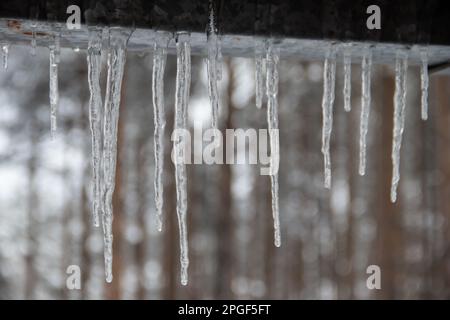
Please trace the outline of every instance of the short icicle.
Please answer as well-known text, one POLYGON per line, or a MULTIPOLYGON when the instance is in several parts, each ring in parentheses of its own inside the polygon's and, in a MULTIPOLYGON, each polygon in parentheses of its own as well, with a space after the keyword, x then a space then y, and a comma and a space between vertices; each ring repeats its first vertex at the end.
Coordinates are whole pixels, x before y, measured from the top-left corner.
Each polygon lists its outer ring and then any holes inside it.
POLYGON ((50 75, 49 88, 50 110, 50 124, 51 138, 54 139, 56 134, 57 126, 57 116, 59 99, 58 78, 58 68, 60 57, 60 39, 58 34, 54 38, 54 43, 49 46, 50 53, 49 58, 49 71, 50 75))
POLYGON ((208 28, 207 35, 207 45, 208 55, 206 61, 207 66, 208 82, 208 86, 209 96, 211 104, 212 116, 212 128, 217 129, 218 127, 219 109, 219 105, 218 82, 221 77, 221 67, 220 62, 221 58, 220 49, 220 44, 217 33, 217 29, 215 19, 214 7, 212 1, 210 3, 210 11, 208 28))
POLYGON ((2 46, 2 59, 3 69, 8 69, 8 65, 9 47, 9 43, 3 43, 2 46))
MULTIPOLYGON (((187 180, 185 160, 185 142, 182 133, 174 136, 173 143, 175 166, 175 174, 177 202, 176 208, 179 226, 181 274, 181 285, 187 285, 188 281, 188 267, 189 263, 188 252, 187 227, 186 214, 187 216, 187 180)), ((181 33, 177 35, 177 41, 176 45, 177 51, 176 95, 175 100, 175 131, 186 130, 186 122, 187 110, 189 99, 191 66, 189 34, 185 33, 181 33)))
POLYGON ((421 61, 421 116, 422 120, 427 120, 428 118, 428 89, 429 85, 428 66, 428 53, 426 48, 424 48, 420 51, 421 61))
POLYGON ((352 61, 351 54, 350 50, 346 49, 344 52, 344 56, 343 60, 344 64, 344 85, 343 89, 344 103, 344 110, 347 112, 351 111, 351 65, 352 61))
POLYGON ((394 123, 393 132, 392 155, 393 168, 391 190, 391 202, 396 202, 398 185, 400 178, 400 152, 405 119, 406 95, 407 90, 406 86, 408 62, 408 57, 406 52, 402 52, 398 51, 395 64, 395 83, 394 106, 394 115, 393 119, 394 123))
POLYGON ((36 22, 32 22, 31 25, 32 32, 31 47, 31 52, 30 52, 32 56, 35 56, 36 54, 36 49, 37 45, 36 38, 36 32, 37 24, 36 22))
POLYGON ((89 30, 89 40, 87 52, 88 72, 88 81, 90 94, 89 105, 89 117, 92 142, 92 155, 93 177, 93 198, 92 213, 94 226, 98 227, 100 224, 99 219, 101 212, 101 174, 100 170, 101 166, 102 128, 102 101, 100 84, 101 64, 102 34, 102 29, 93 28, 89 30))
POLYGON ((164 73, 166 62, 167 48, 169 37, 162 33, 157 39, 154 46, 153 59, 152 86, 152 91, 154 118, 154 146, 155 168, 155 178, 154 182, 155 194, 156 216, 156 222, 158 231, 162 230, 163 195, 163 182, 164 148, 164 133, 166 121, 165 117, 164 94, 164 73))
POLYGON ((264 74, 263 72, 265 60, 264 57, 264 41, 258 39, 255 44, 255 103, 257 108, 260 109, 262 108, 263 97, 264 91, 264 74))
POLYGON ((113 214, 112 199, 115 187, 115 180, 117 153, 117 140, 119 113, 121 94, 121 88, 126 56, 126 46, 129 35, 126 31, 119 28, 110 28, 110 44, 107 62, 108 66, 106 92, 104 105, 103 134, 104 139, 102 157, 103 174, 102 195, 102 221, 104 237, 104 252, 106 281, 111 282, 113 277, 112 272, 112 263, 113 259, 112 252, 113 237, 112 232, 112 226, 113 214))
POLYGON ((359 164, 359 173, 361 176, 365 175, 366 167, 366 156, 367 140, 367 136, 369 121, 370 110, 371 100, 371 78, 372 58, 372 54, 369 48, 367 48, 364 53, 362 63, 362 77, 361 104, 360 127, 360 141, 359 164))
POLYGON ((270 44, 267 50, 266 63, 267 61, 267 72, 266 83, 267 91, 267 116, 270 144, 271 155, 270 172, 271 184, 272 206, 273 223, 274 227, 274 243, 276 247, 280 247, 281 243, 279 211, 279 191, 278 174, 279 152, 278 112, 278 102, 277 98, 278 92, 278 84, 279 80, 278 69, 279 55, 276 49, 270 44))
POLYGON ((324 64, 323 78, 324 82, 324 87, 322 105, 323 120, 322 135, 322 151, 324 158, 324 186, 329 189, 331 186, 331 170, 330 147, 330 143, 333 119, 333 107, 335 95, 335 77, 336 69, 335 48, 332 44, 327 53, 324 64))

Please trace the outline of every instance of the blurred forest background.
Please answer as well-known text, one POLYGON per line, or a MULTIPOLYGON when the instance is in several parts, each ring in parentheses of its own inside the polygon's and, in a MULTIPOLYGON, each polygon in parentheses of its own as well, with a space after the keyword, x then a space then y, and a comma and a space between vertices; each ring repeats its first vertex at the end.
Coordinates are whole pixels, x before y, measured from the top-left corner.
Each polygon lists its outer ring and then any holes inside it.
MULTIPOLYGON (((418 67, 409 67, 406 124, 402 149, 399 200, 391 205, 389 197, 392 167, 391 158, 394 81, 393 66, 374 66, 372 77, 372 108, 370 118, 367 173, 363 178, 358 175, 359 130, 361 77, 359 65, 353 64, 352 87, 352 112, 346 113, 343 106, 343 66, 338 62, 332 141, 332 189, 323 188, 323 161, 321 152, 322 102, 322 63, 283 58, 280 64, 279 118, 281 151, 280 176, 281 249, 274 248, 270 200, 270 178, 259 175, 258 165, 188 165, 188 228, 190 262, 188 287, 181 286, 179 279, 179 243, 175 204, 174 168, 170 158, 174 108, 176 56, 168 56, 165 80, 166 116, 164 231, 156 231, 154 205, 153 110, 151 92, 152 53, 128 53, 123 85, 119 127, 117 179, 114 197, 114 281, 106 285, 104 278, 102 230, 91 225, 91 144, 88 117, 88 91, 86 52, 63 49, 59 71, 60 98, 57 139, 50 140, 48 48, 38 48, 36 56, 31 56, 29 47, 11 46, 8 70, 0 70, 0 297, 34 299, 169 299, 173 298, 366 299, 450 298, 450 83, 447 77, 431 76, 429 120, 425 122, 420 119, 420 81, 418 67), (66 290, 66 267, 73 264, 81 266, 82 290, 66 290), (382 290, 368 290, 366 268, 373 264, 381 266, 382 290)), ((220 86, 221 128, 267 128, 266 111, 256 109, 254 98, 254 60, 242 58, 225 58, 220 86)), ((208 128, 210 113, 205 64, 201 57, 193 57, 189 124, 200 121, 208 128)), ((104 90, 106 70, 102 72, 104 90)))

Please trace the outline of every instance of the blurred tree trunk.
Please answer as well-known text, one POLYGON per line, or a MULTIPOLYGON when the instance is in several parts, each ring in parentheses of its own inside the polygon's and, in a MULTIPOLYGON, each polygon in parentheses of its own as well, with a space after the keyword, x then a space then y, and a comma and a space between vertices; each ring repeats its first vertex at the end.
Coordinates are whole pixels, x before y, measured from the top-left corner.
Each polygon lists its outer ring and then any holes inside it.
MULTIPOLYGON (((93 227, 92 210, 92 203, 89 201, 88 190, 91 186, 91 182, 90 179, 92 170, 91 145, 82 148, 85 161, 83 164, 80 197, 81 202, 80 206, 81 212, 81 219, 82 229, 80 237, 80 254, 81 282, 81 299, 88 299, 88 285, 91 274, 91 263, 92 261, 89 246, 89 241, 93 227)), ((88 111, 81 110, 80 115, 80 126, 83 132, 87 132, 86 136, 90 142, 91 140, 89 125, 88 111)), ((101 227, 96 229, 101 233, 101 227)), ((84 71, 83 76, 86 74, 84 71)))
POLYGON ((148 138, 144 133, 147 131, 142 130, 137 138, 136 153, 135 159, 136 159, 137 180, 137 225, 140 230, 141 237, 135 246, 136 267, 137 277, 137 287, 136 298, 141 300, 146 298, 146 288, 145 283, 146 279, 145 274, 145 267, 147 256, 147 244, 148 240, 147 229, 146 216, 148 212, 146 205, 147 192, 146 183, 148 176, 146 173, 146 160, 145 145, 148 138))
MULTIPOLYGON (((394 78, 391 71, 385 67, 382 78, 383 84, 383 99, 382 107, 380 111, 381 125, 377 149, 379 170, 378 168, 377 183, 378 207, 376 213, 376 219, 377 223, 375 245, 375 257, 370 264, 375 264, 379 266, 381 270, 381 290, 372 290, 374 297, 381 299, 393 299, 398 298, 399 290, 397 278, 400 274, 399 264, 402 260, 401 251, 402 232, 401 227, 401 199, 400 184, 397 201, 394 205, 390 200, 390 191, 392 172, 392 162, 391 158, 393 126, 393 112, 394 108, 393 101, 395 85, 394 78)), ((407 108, 406 112, 411 111, 407 108)))
MULTIPOLYGON (((220 166, 220 178, 219 182, 220 190, 220 195, 217 214, 217 241, 218 245, 217 254, 217 268, 216 273, 218 276, 216 281, 215 298, 220 299, 228 299, 232 298, 231 285, 232 280, 231 276, 233 267, 232 258, 233 239, 232 224, 233 219, 231 207, 232 206, 231 185, 231 165, 224 164, 220 166)), ((221 136, 225 137, 225 130, 228 128, 233 128, 232 118, 235 107, 233 104, 232 97, 235 85, 234 73, 233 66, 229 58, 227 59, 228 77, 229 78, 227 96, 228 106, 228 110, 221 136)), ((226 156, 226 143, 230 142, 224 140, 223 147, 223 155, 226 156)))
MULTIPOLYGON (((73 241, 71 231, 71 219, 73 215, 73 211, 72 207, 74 203, 71 198, 71 195, 66 195, 66 199, 63 210, 61 220, 62 240, 61 238, 62 246, 61 266, 62 279, 66 279, 67 276, 66 271, 67 267, 71 264, 72 254, 72 245, 73 241)), ((69 168, 64 168, 63 176, 63 180, 69 193, 73 194, 72 192, 74 191, 70 182, 70 177, 69 168)), ((65 281, 62 281, 61 295, 62 299, 67 299, 70 297, 70 293, 66 285, 65 281)))
MULTIPOLYGON (((88 299, 88 284, 90 279, 91 273, 91 263, 92 261, 90 253, 89 244, 89 239, 91 235, 91 228, 93 227, 92 214, 92 206, 89 200, 88 195, 86 188, 90 185, 89 180, 90 175, 88 173, 90 166, 86 165, 83 171, 83 177, 81 187, 81 221, 82 225, 81 244, 80 265, 82 272, 82 276, 81 299, 88 299)), ((97 230, 100 232, 102 231, 99 229, 97 230)))
MULTIPOLYGON (((438 274, 442 275, 444 295, 440 297, 450 299, 450 222, 450 144, 450 101, 449 94, 450 82, 448 78, 440 77, 435 80, 437 80, 437 98, 436 123, 437 145, 436 149, 437 153, 437 165, 438 169, 437 178, 439 179, 438 194, 438 211, 442 216, 440 217, 443 225, 443 237, 442 242, 443 252, 436 252, 436 261, 429 273, 438 274)), ((435 232, 433 241, 434 248, 439 245, 437 240, 439 236, 435 232)))
MULTIPOLYGON (((174 166, 171 159, 172 142, 169 135, 165 134, 164 163, 165 172, 164 177, 164 197, 163 230, 163 242, 162 259, 163 263, 162 272, 162 277, 164 280, 164 285, 162 289, 162 299, 176 299, 177 286, 180 284, 180 269, 178 241, 178 232, 176 218, 176 193, 174 173, 174 166), (167 172, 170 168, 171 170, 167 172)), ((171 108, 166 108, 166 127, 168 132, 172 132, 174 124, 174 105, 170 104, 171 108)))
POLYGON ((345 284, 348 289, 348 294, 345 299, 354 299, 355 297, 354 291, 355 283, 355 273, 357 266, 354 258, 356 246, 354 242, 356 225, 355 216, 355 208, 354 199, 357 193, 357 185, 358 173, 356 169, 358 164, 356 147, 357 149, 356 139, 354 139, 354 133, 357 132, 356 125, 357 122, 352 120, 359 118, 354 111, 350 116, 347 122, 346 144, 348 161, 347 162, 347 172, 348 180, 349 200, 347 212, 347 229, 345 235, 345 244, 346 262, 348 265, 348 273, 344 278, 345 284))
POLYGON ((28 186, 27 195, 28 193, 27 206, 27 250, 25 256, 25 299, 33 299, 38 276, 35 266, 35 262, 38 251, 38 241, 37 243, 38 235, 38 227, 36 219, 36 213, 39 209, 35 186, 35 178, 37 167, 37 152, 36 148, 37 140, 37 133, 35 129, 35 121, 31 120, 30 136, 30 145, 31 143, 30 153, 27 165, 28 186))

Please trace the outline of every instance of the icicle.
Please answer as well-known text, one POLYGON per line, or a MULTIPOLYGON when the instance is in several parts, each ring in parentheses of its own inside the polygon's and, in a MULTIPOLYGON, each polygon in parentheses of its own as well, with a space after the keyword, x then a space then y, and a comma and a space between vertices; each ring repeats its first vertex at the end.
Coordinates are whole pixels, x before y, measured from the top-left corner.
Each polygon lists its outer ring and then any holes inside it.
POLYGON ((37 25, 36 22, 32 22, 31 27, 32 31, 31 48, 31 55, 35 56, 36 54, 36 49, 37 45, 36 40, 36 29, 37 25))
POLYGON ((335 50, 334 46, 331 46, 327 54, 324 64, 324 88, 322 104, 323 119, 322 138, 322 151, 324 158, 324 184, 325 188, 331 188, 331 170, 330 147, 330 142, 333 118, 333 107, 335 95, 335 75, 336 69, 335 50))
MULTIPOLYGON (((279 144, 278 121, 278 103, 277 99, 278 91, 278 80, 279 82, 278 69, 279 56, 271 43, 268 48, 266 57, 267 67, 266 88, 267 86, 267 113, 268 127, 270 140, 271 162, 278 158, 279 161, 279 144)), ((279 187, 278 182, 278 172, 271 172, 270 176, 271 180, 272 210, 274 229, 274 243, 276 247, 280 247, 281 243, 279 215, 279 200, 278 191, 279 187)), ((271 169, 273 168, 272 163, 271 164, 271 169)))
POLYGON ((6 70, 8 68, 8 64, 9 48, 9 44, 7 43, 3 43, 2 46, 2 56, 3 62, 2 60, 3 66, 3 68, 6 70))
POLYGON ((164 153, 164 130, 165 126, 164 95, 164 73, 167 53, 168 37, 162 35, 154 45, 153 62, 152 85, 153 108, 154 112, 154 146, 155 168, 155 179, 154 184, 155 192, 156 218, 157 228, 160 232, 162 229, 163 192, 163 175, 164 153))
POLYGON ((366 165, 366 153, 367 141, 366 143, 369 121, 370 108, 371 100, 371 77, 372 59, 372 55, 370 49, 368 49, 364 54, 362 62, 362 82, 361 105, 360 128, 360 138, 359 171, 359 175, 365 175, 366 165))
POLYGON ((222 80, 223 70, 222 72, 223 60, 222 49, 221 51, 222 43, 221 38, 218 34, 217 36, 217 65, 216 63, 217 71, 217 80, 220 81, 222 80))
POLYGON ((49 46, 50 51, 50 55, 49 60, 50 60, 49 67, 50 79, 49 83, 50 113, 51 138, 54 139, 57 128, 57 115, 59 98, 58 79, 58 66, 60 58, 59 59, 60 53, 59 36, 55 36, 54 40, 54 44, 49 46))
MULTIPOLYGON (((182 136, 178 136, 174 141, 175 167, 176 183, 177 205, 177 213, 179 226, 180 246, 181 280, 181 285, 187 285, 188 281, 188 276, 187 271, 189 263, 188 254, 187 231, 186 221, 187 207, 187 184, 186 167, 184 162, 185 142, 182 136)), ((175 111, 175 130, 181 130, 186 129, 186 117, 189 97, 190 85, 190 76, 191 68, 189 34, 179 34, 177 40, 177 63, 176 86, 175 111)))
POLYGON ((121 87, 125 62, 126 52, 127 35, 120 29, 111 29, 110 38, 110 45, 107 62, 108 66, 107 81, 104 108, 103 133, 104 140, 102 157, 103 165, 102 208, 102 219, 104 238, 104 251, 106 282, 112 282, 112 245, 113 241, 112 228, 113 213, 112 200, 115 187, 116 157, 117 159, 117 138, 119 113, 121 94, 121 87))
POLYGON ((351 54, 349 50, 344 51, 344 86, 343 90, 344 100, 344 108, 346 112, 352 111, 351 110, 351 62, 352 64, 351 54))
POLYGON ((219 106, 218 81, 221 76, 221 69, 220 62, 221 56, 219 47, 219 43, 217 34, 217 30, 215 22, 215 17, 212 3, 210 3, 210 10, 209 23, 207 35, 208 55, 206 62, 207 64, 208 84, 209 96, 211 104, 212 112, 212 127, 216 129, 218 128, 219 106))
POLYGON ((89 116, 92 141, 92 153, 93 175, 93 205, 92 209, 94 226, 99 226, 99 222, 101 197, 101 174, 100 170, 101 162, 102 130, 101 126, 102 106, 102 101, 100 84, 101 62, 102 34, 102 30, 94 28, 89 30, 89 41, 87 53, 88 71, 88 79, 90 95, 89 104, 89 116))
POLYGON ((264 89, 264 76, 263 72, 264 60, 264 41, 258 41, 255 46, 255 98, 256 106, 259 110, 262 106, 263 97, 264 89))
POLYGON ((394 125, 393 132, 392 155, 393 169, 391 189, 391 202, 396 202, 397 196, 397 189, 400 177, 400 173, 399 169, 400 163, 400 151, 402 139, 402 135, 404 130, 405 113, 406 99, 406 90, 407 92, 406 84, 408 61, 407 53, 397 52, 397 55, 395 65, 395 84, 394 107, 394 125))
POLYGON ((425 48, 420 52, 421 58, 421 116, 422 120, 427 120, 428 118, 428 88, 429 84, 428 69, 428 54, 426 49, 425 48))

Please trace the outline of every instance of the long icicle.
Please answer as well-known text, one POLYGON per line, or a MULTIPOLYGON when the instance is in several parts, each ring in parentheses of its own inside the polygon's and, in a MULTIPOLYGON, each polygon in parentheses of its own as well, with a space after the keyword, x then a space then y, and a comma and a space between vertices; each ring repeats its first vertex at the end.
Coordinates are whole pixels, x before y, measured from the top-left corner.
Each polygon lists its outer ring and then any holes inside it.
POLYGON ((50 45, 49 68, 50 77, 49 86, 50 112, 50 122, 51 138, 54 139, 56 133, 57 127, 57 116, 59 99, 58 78, 58 70, 60 50, 59 35, 57 35, 54 40, 54 44, 50 45))
MULTIPOLYGON (((177 136, 174 140, 175 169, 177 204, 177 214, 179 226, 181 275, 181 285, 187 285, 188 281, 188 274, 187 272, 189 263, 188 254, 187 229, 186 214, 187 216, 187 183, 186 166, 184 162, 185 142, 183 136, 177 136)), ((177 40, 177 63, 176 86, 175 109, 175 130, 186 130, 186 118, 190 88, 190 76, 191 68, 189 34, 179 34, 177 40)))
POLYGON ((170 39, 162 34, 154 46, 153 61, 152 84, 153 109, 154 113, 154 146, 155 168, 155 177, 154 186, 155 190, 156 220, 157 228, 160 232, 162 228, 163 196, 163 175, 164 153, 164 131, 166 122, 165 118, 164 95, 164 73, 166 62, 168 39, 170 39))
POLYGON ((278 164, 279 158, 279 143, 278 120, 278 103, 277 99, 278 91, 278 81, 279 83, 278 68, 279 56, 278 54, 271 44, 270 44, 267 51, 266 62, 267 60, 267 75, 266 79, 267 83, 267 118, 270 142, 271 158, 271 170, 270 174, 271 182, 272 210, 274 229, 274 243, 276 247, 280 247, 281 243, 280 230, 279 207, 279 196, 278 191, 279 187, 278 178, 278 169, 275 173, 273 170, 275 167, 272 161, 276 161, 278 164))
POLYGON ((255 103, 257 108, 260 109, 262 108, 262 104, 264 91, 264 78, 263 69, 265 60, 264 57, 264 43, 262 40, 258 40, 255 45, 255 103))
POLYGON ((344 85, 343 89, 344 101, 344 110, 347 112, 351 111, 351 65, 352 61, 351 57, 351 53, 348 49, 344 51, 344 56, 343 60, 344 64, 344 85))
POLYGON ((397 52, 397 55, 395 65, 395 83, 394 106, 394 123, 393 132, 392 155, 393 168, 391 190, 391 202, 396 202, 397 196, 397 189, 400 178, 400 152, 405 119, 406 95, 407 90, 406 85, 408 58, 406 53, 402 52, 397 52))
POLYGON ((333 44, 327 53, 327 55, 324 64, 324 71, 323 75, 324 79, 324 88, 322 104, 323 119, 322 138, 322 151, 324 158, 324 184, 325 188, 331 188, 331 170, 330 147, 330 141, 332 129, 333 115, 333 107, 335 95, 335 74, 336 70, 335 49, 333 44))
POLYGON ((93 195, 92 214, 94 226, 98 227, 100 224, 99 220, 101 208, 100 206, 101 200, 101 174, 100 170, 101 166, 102 128, 102 101, 100 84, 101 64, 102 34, 102 30, 100 29, 94 28, 89 30, 89 41, 87 53, 88 73, 88 81, 90 94, 89 105, 89 116, 92 145, 92 156, 93 178, 93 195))
POLYGON ((367 136, 369 121, 370 110, 371 100, 371 77, 372 59, 372 55, 370 49, 367 49, 363 56, 362 65, 362 80, 361 103, 360 128, 360 142, 359 165, 359 175, 365 175, 366 167, 366 156, 367 140, 367 136))
POLYGON ((112 199, 115 187, 115 180, 117 153, 117 140, 119 113, 121 94, 121 88, 124 68, 126 55, 126 47, 127 37, 119 28, 118 30, 112 29, 110 35, 110 46, 108 54, 108 65, 107 82, 104 109, 103 132, 104 141, 102 157, 103 165, 102 208, 102 221, 104 237, 104 252, 106 281, 111 282, 113 277, 112 272, 112 246, 113 242, 112 227, 113 214, 112 199))
POLYGON ((212 116, 212 128, 218 129, 219 107, 218 81, 221 76, 220 68, 221 70, 220 61, 220 51, 219 46, 220 44, 218 40, 214 9, 213 5, 211 0, 210 5, 210 12, 208 30, 207 34, 207 38, 208 56, 206 60, 207 65, 208 83, 209 96, 211 104, 212 116))
POLYGON ((429 85, 428 66, 428 53, 426 48, 424 48, 420 51, 421 59, 421 116, 422 120, 427 120, 428 118, 428 89, 429 85))

